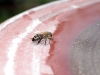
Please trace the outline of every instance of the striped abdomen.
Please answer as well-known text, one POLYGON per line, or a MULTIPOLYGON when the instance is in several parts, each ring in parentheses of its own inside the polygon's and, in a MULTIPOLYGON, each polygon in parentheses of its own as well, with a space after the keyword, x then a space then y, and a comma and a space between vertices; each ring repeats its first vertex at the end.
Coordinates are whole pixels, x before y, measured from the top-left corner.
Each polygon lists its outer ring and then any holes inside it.
POLYGON ((32 41, 36 41, 42 39, 43 35, 41 34, 36 34, 32 39, 32 41))

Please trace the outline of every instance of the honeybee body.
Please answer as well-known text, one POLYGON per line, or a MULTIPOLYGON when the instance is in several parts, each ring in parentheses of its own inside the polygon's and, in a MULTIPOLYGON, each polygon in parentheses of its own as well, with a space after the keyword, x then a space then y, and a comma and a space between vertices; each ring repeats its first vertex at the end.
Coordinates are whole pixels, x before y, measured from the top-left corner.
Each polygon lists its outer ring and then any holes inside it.
POLYGON ((49 44, 50 42, 53 38, 52 37, 52 33, 50 32, 43 32, 36 34, 32 39, 32 41, 38 41, 37 45, 38 44, 40 43, 42 39, 45 39, 45 46, 46 44, 46 40, 49 39, 49 44))

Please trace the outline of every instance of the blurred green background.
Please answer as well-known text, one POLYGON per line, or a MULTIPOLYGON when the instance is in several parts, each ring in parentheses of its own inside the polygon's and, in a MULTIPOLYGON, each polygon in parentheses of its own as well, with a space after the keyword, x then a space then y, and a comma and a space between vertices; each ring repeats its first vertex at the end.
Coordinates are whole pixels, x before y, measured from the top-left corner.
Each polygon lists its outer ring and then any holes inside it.
POLYGON ((29 9, 37 6, 40 5, 53 1, 55 0, 0 0, 0 23, 1 23, 6 20, 12 17, 13 16, 14 16, 20 13, 29 9))

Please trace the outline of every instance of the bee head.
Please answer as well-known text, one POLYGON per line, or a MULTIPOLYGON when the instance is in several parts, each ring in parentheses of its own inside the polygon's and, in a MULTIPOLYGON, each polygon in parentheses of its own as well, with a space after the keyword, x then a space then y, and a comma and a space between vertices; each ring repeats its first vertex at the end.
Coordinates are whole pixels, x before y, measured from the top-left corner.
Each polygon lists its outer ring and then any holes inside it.
POLYGON ((48 35, 48 39, 52 39, 52 33, 49 33, 48 35))

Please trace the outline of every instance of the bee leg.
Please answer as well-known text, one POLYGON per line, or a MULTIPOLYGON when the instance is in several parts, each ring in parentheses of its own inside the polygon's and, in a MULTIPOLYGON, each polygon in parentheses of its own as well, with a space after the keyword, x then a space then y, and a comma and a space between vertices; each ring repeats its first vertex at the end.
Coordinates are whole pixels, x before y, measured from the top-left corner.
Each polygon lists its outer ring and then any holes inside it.
POLYGON ((49 39, 49 43, 50 45, 50 41, 54 39, 51 39, 53 38, 49 39))
POLYGON ((40 43, 42 39, 40 39, 37 44, 39 44, 40 43))
POLYGON ((49 45, 51 40, 52 39, 49 39, 49 45))
POLYGON ((48 39, 45 39, 45 46, 46 44, 46 40, 48 39))

